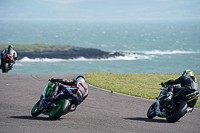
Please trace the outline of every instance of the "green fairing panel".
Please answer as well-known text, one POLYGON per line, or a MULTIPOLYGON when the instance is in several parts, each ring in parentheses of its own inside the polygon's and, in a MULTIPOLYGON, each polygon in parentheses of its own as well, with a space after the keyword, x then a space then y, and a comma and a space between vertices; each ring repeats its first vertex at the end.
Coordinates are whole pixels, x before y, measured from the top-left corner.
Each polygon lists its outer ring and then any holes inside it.
POLYGON ((48 85, 45 89, 46 95, 48 96, 51 90, 53 90, 53 85, 50 81, 48 85))

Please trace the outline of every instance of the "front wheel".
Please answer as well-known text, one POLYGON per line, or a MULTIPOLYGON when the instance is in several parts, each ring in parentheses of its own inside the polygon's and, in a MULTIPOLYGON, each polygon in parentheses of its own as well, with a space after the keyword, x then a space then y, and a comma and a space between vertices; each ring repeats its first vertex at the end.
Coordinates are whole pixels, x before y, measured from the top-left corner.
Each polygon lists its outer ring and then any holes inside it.
POLYGON ((166 116, 166 120, 169 122, 173 122, 173 123, 177 121, 187 113, 187 103, 185 102, 186 101, 180 100, 176 102, 175 105, 176 106, 174 110, 175 111, 169 112, 167 112, 166 116))
POLYGON ((8 71, 8 63, 3 63, 2 66, 2 73, 7 73, 8 71))
POLYGON ((150 119, 154 118, 156 115, 155 109, 156 107, 156 102, 154 102, 150 107, 147 112, 147 117, 150 119))
POLYGON ((60 118, 65 112, 68 108, 69 108, 70 104, 69 100, 65 99, 61 99, 56 105, 57 106, 53 107, 49 114, 49 119, 54 120, 56 120, 60 118))
POLYGON ((33 117, 36 117, 41 114, 42 110, 39 110, 40 99, 34 106, 32 109, 31 114, 33 117))

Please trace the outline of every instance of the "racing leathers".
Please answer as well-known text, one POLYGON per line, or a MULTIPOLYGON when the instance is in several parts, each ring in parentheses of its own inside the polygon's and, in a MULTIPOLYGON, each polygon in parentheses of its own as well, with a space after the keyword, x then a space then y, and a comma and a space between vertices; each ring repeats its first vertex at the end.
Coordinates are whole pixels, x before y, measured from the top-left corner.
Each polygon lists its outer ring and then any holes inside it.
POLYGON ((55 86, 53 88, 53 92, 52 97, 55 98, 61 95, 64 95, 64 97, 71 100, 72 102, 72 104, 76 105, 76 106, 83 102, 83 100, 85 100, 88 95, 88 87, 87 83, 86 83, 84 78, 72 79, 73 80, 59 79, 53 79, 53 78, 49 80, 54 83, 55 83, 55 86), (62 91, 60 92, 62 93, 57 94, 58 90, 62 91), (71 87, 68 87, 69 86, 71 87))
MULTIPOLYGON (((14 49, 13 51, 13 46, 11 45, 9 45, 7 49, 4 49, 1 53, 1 65, 3 61, 3 59, 8 53, 12 58, 12 63, 15 63, 15 62, 17 59, 17 53, 14 49)), ((11 64, 11 66, 12 65, 14 64, 11 64)), ((0 67, 1 67, 1 66, 0 65, 0 67)))
MULTIPOLYGON (((172 93, 176 93, 180 91, 181 90, 185 90, 187 92, 191 92, 198 91, 199 93, 199 85, 197 81, 197 78, 193 76, 180 76, 178 79, 174 80, 170 80, 166 82, 162 82, 161 84, 164 85, 162 84, 167 85, 172 85, 170 86, 169 86, 167 91, 170 93, 170 92, 172 93), (180 86, 175 86, 175 84, 181 84, 181 88, 180 86)), ((198 97, 197 96, 194 100, 188 103, 191 108, 192 106, 192 109, 195 105, 197 101, 198 97)))

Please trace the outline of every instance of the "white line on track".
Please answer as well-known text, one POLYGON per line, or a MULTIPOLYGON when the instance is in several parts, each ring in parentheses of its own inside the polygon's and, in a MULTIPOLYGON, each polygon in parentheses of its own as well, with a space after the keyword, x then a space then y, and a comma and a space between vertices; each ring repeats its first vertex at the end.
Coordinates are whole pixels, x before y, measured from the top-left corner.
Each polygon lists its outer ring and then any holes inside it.
POLYGON ((132 97, 145 100, 152 101, 156 101, 154 100, 148 99, 140 97, 130 95, 121 93, 115 92, 108 90, 98 87, 97 87, 93 85, 89 84, 90 86, 96 88, 100 90, 105 91, 116 94, 125 96, 132 97))
MULTIPOLYGON (((151 101, 155 101, 156 100, 148 99, 144 98, 130 95, 121 93, 115 92, 108 90, 98 87, 95 86, 88 83, 89 85, 90 86, 100 90, 105 91, 116 94, 130 97, 138 98, 139 99, 151 101)), ((198 108, 193 108, 195 109, 200 111, 200 109, 198 108)))

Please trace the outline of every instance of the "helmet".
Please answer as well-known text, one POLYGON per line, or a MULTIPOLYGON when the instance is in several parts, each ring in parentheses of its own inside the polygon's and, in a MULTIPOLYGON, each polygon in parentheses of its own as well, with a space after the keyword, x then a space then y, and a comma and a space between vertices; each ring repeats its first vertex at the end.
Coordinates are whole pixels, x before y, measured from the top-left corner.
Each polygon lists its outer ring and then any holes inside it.
POLYGON ((183 70, 182 76, 194 76, 194 74, 192 70, 188 69, 184 71, 183 70))
POLYGON ((78 75, 80 76, 76 77, 76 80, 79 81, 84 85, 85 83, 85 76, 78 75))
POLYGON ((13 48, 13 45, 9 45, 8 48, 8 49, 13 48))
POLYGON ((81 78, 85 79, 85 76, 80 75, 76 77, 76 80, 80 78, 81 78))

